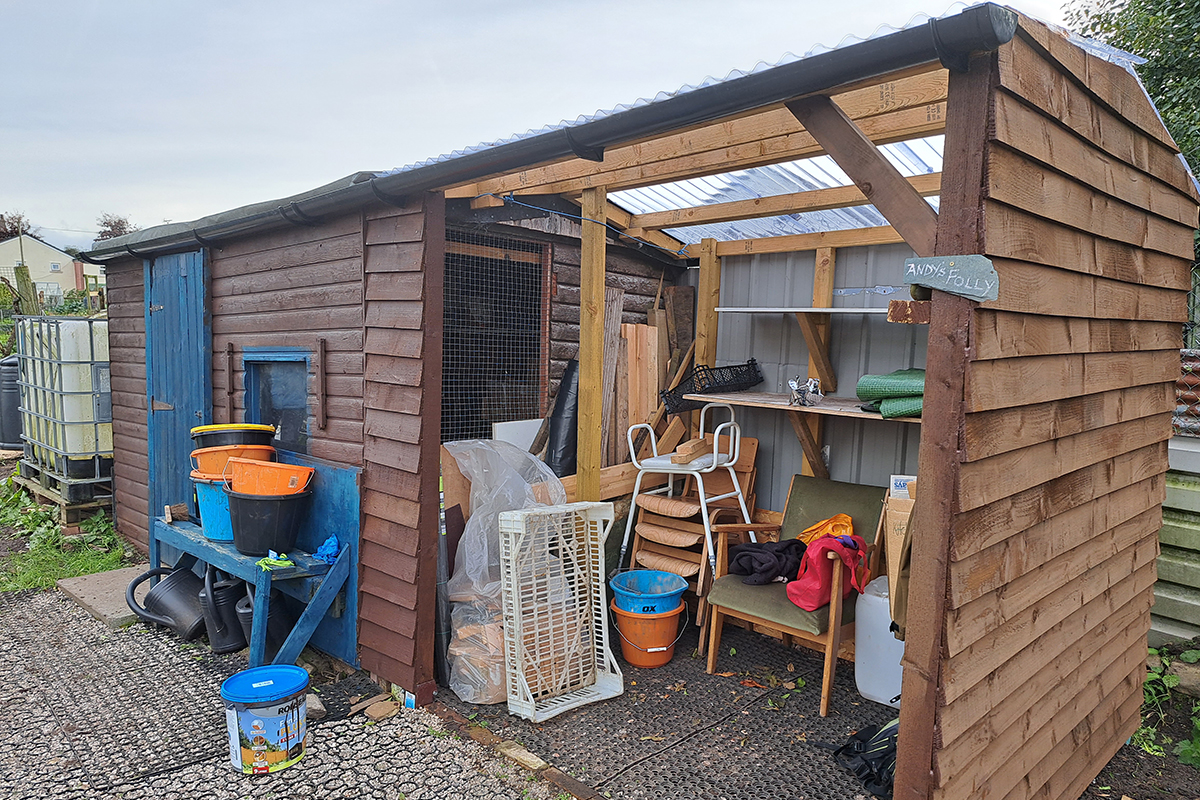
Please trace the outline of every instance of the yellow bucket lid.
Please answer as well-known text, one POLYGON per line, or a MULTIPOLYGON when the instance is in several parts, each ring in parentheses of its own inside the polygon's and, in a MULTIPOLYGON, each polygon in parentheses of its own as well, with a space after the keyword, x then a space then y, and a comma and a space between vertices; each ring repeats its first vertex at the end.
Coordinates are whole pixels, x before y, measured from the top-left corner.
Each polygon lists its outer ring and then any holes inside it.
POLYGON ((220 432, 227 431, 257 431, 275 433, 275 428, 271 425, 254 424, 244 423, 236 423, 232 424, 213 424, 195 427, 190 430, 192 436, 199 434, 220 432))

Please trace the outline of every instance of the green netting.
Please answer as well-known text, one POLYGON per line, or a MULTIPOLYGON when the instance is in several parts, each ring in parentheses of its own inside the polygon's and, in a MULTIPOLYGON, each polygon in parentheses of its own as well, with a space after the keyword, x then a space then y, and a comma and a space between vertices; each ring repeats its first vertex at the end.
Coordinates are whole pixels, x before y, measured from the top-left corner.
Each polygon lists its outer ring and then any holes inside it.
POLYGON ((925 378, 925 369, 906 369, 897 371, 884 375, 863 375, 857 383, 856 392, 859 399, 867 401, 901 397, 919 397, 923 394, 925 378))
POLYGON ((884 419, 902 417, 918 417, 922 415, 923 397, 912 397, 885 398, 879 401, 880 412, 884 419))

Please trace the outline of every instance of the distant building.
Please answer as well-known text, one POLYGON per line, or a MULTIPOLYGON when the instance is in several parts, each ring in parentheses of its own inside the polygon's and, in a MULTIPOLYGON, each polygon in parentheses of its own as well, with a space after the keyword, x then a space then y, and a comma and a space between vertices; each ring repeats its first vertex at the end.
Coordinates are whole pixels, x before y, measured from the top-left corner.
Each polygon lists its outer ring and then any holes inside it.
POLYGON ((44 303, 52 304, 61 302, 66 292, 76 289, 92 290, 105 284, 103 268, 75 260, 71 255, 26 233, 0 242, 0 275, 15 286, 15 267, 23 263, 29 267, 30 275, 36 290, 44 303))

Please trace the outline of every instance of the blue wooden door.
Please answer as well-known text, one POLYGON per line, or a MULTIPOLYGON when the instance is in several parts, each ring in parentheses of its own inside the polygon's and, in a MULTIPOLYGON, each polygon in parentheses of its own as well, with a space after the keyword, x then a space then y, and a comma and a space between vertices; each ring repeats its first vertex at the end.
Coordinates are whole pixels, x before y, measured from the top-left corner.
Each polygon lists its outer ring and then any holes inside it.
POLYGON ((145 263, 147 354, 147 379, 149 439, 149 505, 151 517, 162 515, 164 506, 182 502, 193 503, 190 479, 191 427, 211 423, 211 332, 204 259, 202 251, 155 257, 145 263))

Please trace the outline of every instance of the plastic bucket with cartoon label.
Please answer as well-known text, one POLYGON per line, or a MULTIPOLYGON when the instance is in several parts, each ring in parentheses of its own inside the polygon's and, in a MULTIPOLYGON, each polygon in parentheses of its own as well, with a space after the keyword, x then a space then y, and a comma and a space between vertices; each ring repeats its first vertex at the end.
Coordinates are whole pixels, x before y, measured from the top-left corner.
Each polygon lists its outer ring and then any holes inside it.
POLYGON ((279 771, 299 761, 304 753, 306 729, 306 693, 309 683, 308 673, 302 668, 290 665, 268 665, 244 670, 228 678, 221 686, 221 696, 225 706, 231 763, 234 769, 245 774, 265 774, 279 771))

